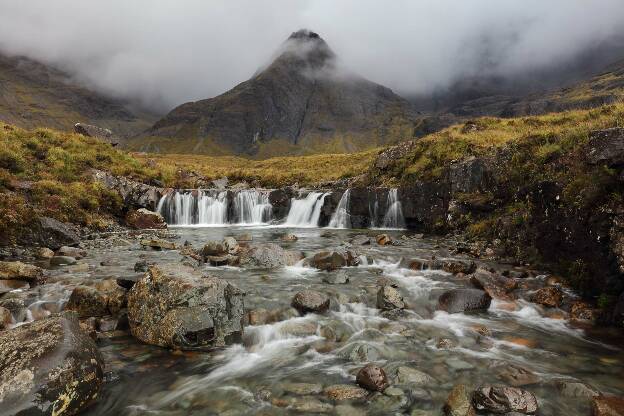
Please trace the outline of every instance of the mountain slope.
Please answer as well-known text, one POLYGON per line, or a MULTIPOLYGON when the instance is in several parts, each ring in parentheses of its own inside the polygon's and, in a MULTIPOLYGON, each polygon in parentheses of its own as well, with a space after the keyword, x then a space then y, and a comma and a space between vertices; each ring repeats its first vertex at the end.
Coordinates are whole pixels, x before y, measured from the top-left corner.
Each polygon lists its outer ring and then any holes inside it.
POLYGON ((121 101, 108 98, 86 88, 73 84, 66 74, 48 66, 23 57, 11 57, 0 55, 0 120, 23 128, 46 127, 64 130, 72 129, 73 125, 78 122, 93 124, 110 129, 116 134, 123 136, 135 134, 148 128, 155 118, 153 115, 131 110, 121 101))
POLYGON ((342 70, 337 65, 336 57, 324 40, 315 33, 303 30, 292 34, 283 46, 281 54, 267 67, 231 90, 217 97, 181 105, 160 120, 142 137, 132 141, 131 148, 165 152, 251 155, 259 158, 277 155, 314 153, 349 152, 388 143, 411 137, 413 113, 408 102, 395 94, 389 89, 342 70))

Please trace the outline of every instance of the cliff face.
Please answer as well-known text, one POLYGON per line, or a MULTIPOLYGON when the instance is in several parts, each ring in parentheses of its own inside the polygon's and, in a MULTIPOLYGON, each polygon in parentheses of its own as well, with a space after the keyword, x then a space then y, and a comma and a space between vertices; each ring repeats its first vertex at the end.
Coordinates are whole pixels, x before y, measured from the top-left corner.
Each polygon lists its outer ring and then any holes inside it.
POLYGON ((292 34, 282 47, 281 52, 269 66, 257 72, 251 79, 240 84, 231 90, 217 97, 181 105, 160 120, 147 132, 145 137, 135 140, 132 146, 143 150, 160 151, 243 154, 261 157, 288 154, 355 151, 411 137, 413 116, 409 103, 387 88, 342 70, 333 51, 316 33, 303 30, 292 34))

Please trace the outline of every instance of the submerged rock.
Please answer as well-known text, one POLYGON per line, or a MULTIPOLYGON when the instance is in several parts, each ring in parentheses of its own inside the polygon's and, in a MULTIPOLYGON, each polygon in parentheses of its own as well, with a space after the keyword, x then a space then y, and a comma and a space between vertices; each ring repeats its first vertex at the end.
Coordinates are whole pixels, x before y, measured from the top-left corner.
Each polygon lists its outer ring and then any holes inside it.
POLYGON ((43 269, 39 267, 17 261, 11 262, 0 261, 0 280, 22 280, 34 283, 41 283, 45 281, 43 269))
POLYGON ((470 395, 466 386, 462 384, 455 385, 449 395, 443 408, 444 414, 447 416, 475 416, 476 412, 472 404, 470 395))
POLYGON ((356 379, 357 384, 366 389, 372 391, 384 391, 389 385, 388 379, 386 374, 383 368, 370 364, 360 369, 357 374, 356 379))
POLYGON ((443 293, 438 300, 438 309, 451 313, 456 313, 481 310, 486 310, 489 308, 491 301, 491 297, 484 291, 476 289, 452 289, 443 293))
POLYGON ((60 266, 73 265, 77 263, 77 261, 74 257, 58 255, 50 259, 50 265, 55 266, 60 266))
POLYGON ((624 416, 624 398, 615 396, 595 396, 592 401, 592 416, 624 416))
POLYGON ((171 250, 177 249, 175 243, 164 240, 156 239, 144 239, 140 241, 140 243, 143 247, 149 247, 158 250, 166 249, 171 250))
POLYGON ((0 338, 0 405, 3 415, 32 414, 59 414, 74 415, 86 408, 96 399, 103 381, 103 361, 93 340, 81 328, 74 313, 62 313, 3 332, 0 338))
POLYGON ((345 284, 350 282, 349 277, 346 272, 342 271, 336 271, 332 272, 326 272, 323 274, 322 281, 328 284, 345 284))
POLYGON ((563 293, 560 288, 555 286, 547 287, 538 290, 531 296, 531 301, 548 307, 558 307, 561 305, 563 298, 563 293))
POLYGON ((330 301, 329 297, 319 292, 308 290, 307 290, 296 293, 292 300, 291 306, 297 310, 301 315, 305 315, 307 313, 321 313, 325 312, 329 309, 330 301))
POLYGON ((227 282, 213 277, 204 277, 190 267, 177 264, 159 266, 150 266, 148 272, 131 289, 128 296, 128 315, 131 331, 134 336, 145 343, 166 347, 189 349, 221 346, 240 340, 243 329, 243 294, 239 289, 227 282))
POLYGON ((435 379, 426 373, 416 369, 409 367, 405 366, 401 366, 397 368, 394 379, 395 384, 399 384, 414 385, 420 387, 430 386, 437 383, 435 379))
POLYGON ((582 398, 592 398, 600 395, 600 392, 596 389, 588 384, 579 381, 571 380, 559 380, 555 382, 555 385, 563 397, 582 398))
POLYGON ((518 387, 526 385, 536 384, 541 381, 540 377, 531 371, 522 367, 516 365, 510 364, 511 365, 506 365, 499 369, 498 374, 499 378, 511 386, 518 387))
POLYGON ((139 208, 141 209, 131 211, 127 214, 126 219, 126 224, 130 227, 136 229, 166 229, 167 225, 162 215, 158 213, 148 210, 144 208, 139 208))
POLYGON ((536 414, 538 407, 537 400, 533 394, 525 390, 516 387, 512 387, 493 385, 483 385, 476 389, 473 395, 473 404, 477 410, 495 413, 503 413, 516 412, 524 414, 536 414))
POLYGON ((345 384, 340 384, 327 387, 324 391, 327 396, 331 399, 336 401, 347 400, 360 399, 366 397, 369 393, 364 389, 356 386, 345 384))

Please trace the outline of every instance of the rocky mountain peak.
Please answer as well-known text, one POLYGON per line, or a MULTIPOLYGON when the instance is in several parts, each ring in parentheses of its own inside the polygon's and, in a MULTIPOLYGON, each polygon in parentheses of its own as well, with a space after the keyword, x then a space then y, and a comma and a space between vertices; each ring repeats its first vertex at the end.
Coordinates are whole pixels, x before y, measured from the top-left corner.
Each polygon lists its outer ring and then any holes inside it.
POLYGON ((283 44, 277 59, 273 61, 278 63, 285 62, 291 64, 302 64, 316 69, 334 65, 336 55, 325 41, 319 34, 307 29, 302 29, 293 32, 283 44))

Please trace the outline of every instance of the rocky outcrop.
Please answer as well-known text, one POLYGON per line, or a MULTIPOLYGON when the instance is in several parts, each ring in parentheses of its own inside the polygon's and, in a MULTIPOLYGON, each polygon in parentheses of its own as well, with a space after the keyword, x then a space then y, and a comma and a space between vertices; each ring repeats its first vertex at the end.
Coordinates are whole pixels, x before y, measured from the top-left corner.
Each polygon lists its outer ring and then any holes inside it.
POLYGON ((92 339, 81 329, 77 317, 71 313, 62 313, 3 332, 0 338, 0 407, 3 415, 41 414, 52 415, 74 415, 88 407, 97 397, 103 382, 103 361, 92 339))
POLYGON ((443 293, 438 300, 438 309, 451 313, 455 313, 475 311, 486 310, 489 308, 491 301, 491 297, 484 291, 476 289, 452 289, 443 293))
POLYGON ((71 224, 61 222, 55 219, 47 217, 39 217, 33 223, 29 233, 22 237, 21 243, 27 245, 33 245, 45 247, 56 250, 63 246, 74 246, 79 244, 80 240, 76 227, 71 224))
POLYGON ((619 127, 591 132, 588 146, 587 159, 588 163, 593 164, 604 164, 610 167, 620 166, 624 165, 624 128, 619 127))
POLYGON ((120 142, 119 138, 115 137, 112 131, 108 129, 103 128, 93 125, 82 123, 76 123, 74 126, 74 132, 89 137, 93 137, 110 144, 113 146, 117 146, 120 142))
POLYGON ((133 286, 128 295, 128 317, 132 334, 141 341, 149 344, 179 349, 192 349, 218 347, 240 340, 243 329, 243 293, 233 285, 217 278, 202 275, 190 267, 177 264, 159 266, 150 266, 147 273, 133 286))
POLYGON ((129 227, 137 229, 163 229, 167 228, 167 224, 161 214, 148 210, 144 208, 140 208, 136 210, 129 211, 126 217, 126 223, 129 227))
POLYGON ((166 189, 137 182, 124 177, 118 177, 103 171, 93 170, 93 178, 107 188, 119 194, 124 203, 125 207, 132 209, 146 208, 150 210, 155 210, 161 197, 171 191, 166 189))

